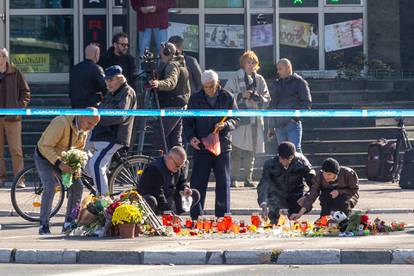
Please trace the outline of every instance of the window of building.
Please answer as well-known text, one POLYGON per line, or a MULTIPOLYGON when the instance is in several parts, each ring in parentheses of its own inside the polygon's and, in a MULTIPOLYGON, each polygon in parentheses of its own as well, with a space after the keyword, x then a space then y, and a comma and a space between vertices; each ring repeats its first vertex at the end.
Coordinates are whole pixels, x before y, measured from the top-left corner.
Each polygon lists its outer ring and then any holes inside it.
POLYGON ((39 16, 10 16, 10 44, 11 60, 22 72, 29 73, 67 73, 73 64, 73 17, 64 15, 55 15, 39 16))
POLYGON ((20 0, 13 0, 11 1, 10 2, 10 8, 13 9, 36 9, 55 8, 73 8, 73 0, 20 0))
POLYGON ((273 45, 275 40, 274 37, 273 14, 251 14, 251 38, 250 45, 252 50, 258 55, 261 65, 261 73, 264 75, 271 75, 274 71, 274 49, 273 45))
POLYGON ((243 8, 244 6, 244 0, 205 0, 205 7, 208 8, 243 8))
POLYGON ((333 14, 325 14, 325 59, 326 69, 331 70, 339 69, 337 68, 344 64, 357 62, 361 62, 360 57, 363 57, 363 41, 364 37, 363 32, 363 15, 358 13, 354 14, 343 14, 335 13, 333 14))
POLYGON ((176 7, 179 8, 198 8, 198 0, 176 0, 176 7))
POLYGON ((213 69, 217 71, 231 71, 239 69, 239 58, 245 50, 245 37, 244 14, 212 14, 205 16, 205 65, 206 69, 213 69))
POLYGON ((280 32, 280 58, 287 58, 292 61, 295 70, 319 70, 319 54, 318 50, 319 46, 318 21, 318 14, 281 14, 278 28, 280 32))
POLYGON ((199 16, 191 14, 182 15, 178 14, 170 14, 169 19, 168 38, 176 35, 180 36, 184 38, 184 51, 189 55, 193 56, 199 60, 199 16))
POLYGON ((273 6, 274 1, 272 0, 250 0, 250 8, 272 8, 273 6))

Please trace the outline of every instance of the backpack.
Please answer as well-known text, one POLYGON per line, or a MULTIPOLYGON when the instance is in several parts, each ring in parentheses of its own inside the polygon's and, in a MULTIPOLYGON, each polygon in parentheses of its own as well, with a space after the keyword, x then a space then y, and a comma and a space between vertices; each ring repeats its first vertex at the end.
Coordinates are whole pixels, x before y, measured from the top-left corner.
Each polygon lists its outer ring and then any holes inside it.
POLYGON ((367 176, 368 180, 378 181, 385 182, 391 181, 393 178, 392 174, 393 170, 394 162, 394 155, 396 148, 396 143, 387 140, 383 138, 371 143, 368 148, 368 158, 367 162, 366 167, 367 176))
POLYGON ((402 172, 401 172, 399 184, 402 189, 414 189, 414 149, 410 149, 405 152, 403 162, 402 172))

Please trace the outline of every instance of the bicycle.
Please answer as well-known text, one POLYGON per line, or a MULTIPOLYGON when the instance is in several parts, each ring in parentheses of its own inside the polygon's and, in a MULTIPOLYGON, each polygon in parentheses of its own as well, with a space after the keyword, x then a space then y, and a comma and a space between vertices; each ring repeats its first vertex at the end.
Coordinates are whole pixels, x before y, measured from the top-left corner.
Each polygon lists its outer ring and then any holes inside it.
MULTIPOLYGON (((24 219, 31 222, 40 222, 40 216, 41 198, 43 190, 41 181, 34 165, 33 165, 21 171, 15 178, 11 188, 11 200, 14 210, 24 219), (26 188, 18 188, 18 183, 24 183, 26 188)), ((134 155, 128 152, 124 149, 119 150, 121 151, 116 152, 112 160, 110 168, 107 173, 109 182, 109 194, 114 195, 119 194, 125 190, 131 189, 136 187, 145 168, 154 158, 144 155, 134 155)), ((60 195, 54 198, 51 209, 51 217, 55 216, 59 211, 62 206, 64 201, 65 193, 67 194, 67 189, 58 177, 55 192, 60 195)), ((96 191, 94 187, 92 178, 83 172, 80 179, 82 184, 91 194, 96 195, 96 191)))

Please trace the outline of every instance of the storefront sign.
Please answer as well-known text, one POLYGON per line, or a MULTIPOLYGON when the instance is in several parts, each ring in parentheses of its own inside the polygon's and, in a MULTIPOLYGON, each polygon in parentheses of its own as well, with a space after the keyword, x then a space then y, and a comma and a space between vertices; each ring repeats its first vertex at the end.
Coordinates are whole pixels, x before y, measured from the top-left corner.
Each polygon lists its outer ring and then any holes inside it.
POLYGON ((338 23, 325 26, 325 48, 326 52, 331 52, 363 45, 363 18, 339 23, 338 23))
POLYGON ((318 48, 318 35, 314 32, 316 32, 314 25, 310 23, 290 20, 284 19, 280 19, 280 44, 285 45, 296 47, 305 48, 318 48))
POLYGON ((205 29, 205 38, 206 48, 225 48, 244 49, 245 45, 244 27, 243 25, 233 25, 211 24, 206 24, 205 29))
POLYGON ((197 25, 192 25, 180 23, 172 22, 169 23, 168 33, 168 37, 174 36, 178 35, 184 38, 184 51, 197 52, 199 51, 199 39, 198 35, 199 33, 199 29, 197 25))
POLYGON ((106 31, 106 16, 104 15, 84 15, 84 49, 89 43, 94 42, 99 43, 103 48, 100 50, 105 50, 107 40, 106 31))
POLYGON ((46 53, 44 54, 12 54, 11 57, 12 63, 16 65, 19 69, 20 70, 25 73, 49 73, 50 71, 50 55, 46 53))
POLYGON ((264 25, 259 25, 251 26, 251 46, 252 48, 268 46, 272 46, 273 44, 273 35, 272 24, 262 24, 264 25))

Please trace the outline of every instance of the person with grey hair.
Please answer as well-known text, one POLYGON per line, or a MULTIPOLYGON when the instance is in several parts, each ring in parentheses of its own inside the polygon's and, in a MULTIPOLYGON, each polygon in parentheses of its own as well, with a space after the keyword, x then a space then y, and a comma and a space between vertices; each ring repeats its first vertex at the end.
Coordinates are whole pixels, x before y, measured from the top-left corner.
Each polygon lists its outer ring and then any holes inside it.
MULTIPOLYGON (((270 91, 271 95, 271 100, 269 106, 270 109, 311 109, 312 98, 308 82, 297 74, 293 72, 293 67, 289 59, 283 58, 277 64, 278 78, 275 83, 274 89, 270 91)), ((285 141, 293 142, 298 152, 302 152, 301 146, 302 134, 302 124, 300 118, 275 118, 269 120, 269 128, 268 137, 270 138, 276 135, 279 144, 285 141)))
MULTIPOLYGON (((0 48, 0 108, 26 108, 30 100, 30 89, 21 72, 10 62, 9 51, 5 48, 0 48)), ((6 178, 6 168, 4 158, 4 148, 5 138, 6 138, 12 161, 13 172, 15 177, 24 167, 21 133, 22 131, 22 117, 15 115, 8 115, 6 116, 0 116, 0 188, 4 187, 6 178)), ((23 188, 25 187, 23 182, 18 184, 18 188, 23 188)))
MULTIPOLYGON (((215 195, 216 193, 215 206, 215 213, 216 217, 223 217, 230 209, 231 157, 231 143, 230 132, 238 127, 240 119, 232 117, 227 118, 223 123, 222 117, 186 117, 184 120, 184 139, 189 142, 195 151, 193 158, 194 162, 191 178, 191 185, 200 192, 200 202, 190 210, 191 216, 194 220, 203 214, 209 177, 212 169, 215 176, 216 182, 215 195), (220 147, 221 151, 219 155, 215 155, 207 149, 201 141, 215 131, 218 131, 220 147)), ((201 76, 203 88, 199 93, 192 94, 189 101, 188 109, 213 109, 236 110, 238 109, 234 96, 229 92, 223 89, 220 85, 217 73, 212 70, 207 70, 201 76)))

